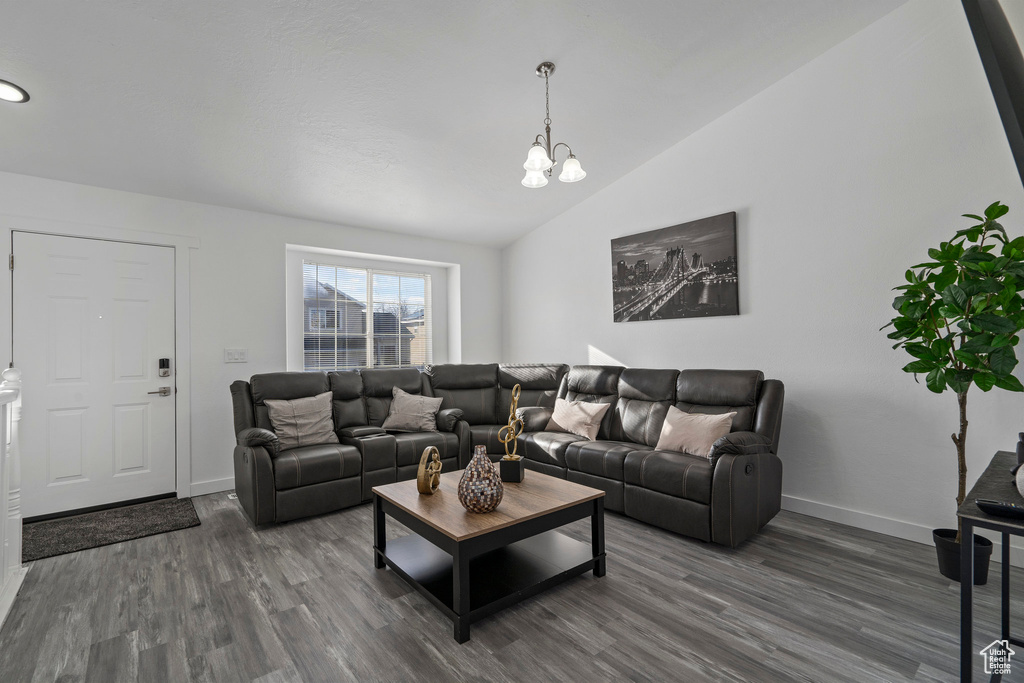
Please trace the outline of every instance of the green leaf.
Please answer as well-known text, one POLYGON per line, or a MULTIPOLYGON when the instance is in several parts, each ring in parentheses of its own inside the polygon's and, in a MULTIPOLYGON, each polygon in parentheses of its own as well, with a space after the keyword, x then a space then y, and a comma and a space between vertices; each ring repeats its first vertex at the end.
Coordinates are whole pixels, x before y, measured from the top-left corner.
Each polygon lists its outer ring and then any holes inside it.
POLYGON ((938 357, 929 346, 922 344, 906 344, 905 349, 908 353, 916 358, 928 361, 933 363, 938 361, 938 357))
POLYGON ((990 346, 994 349, 1010 346, 1012 345, 1012 337, 1005 335, 998 335, 993 338, 990 344, 990 346))
POLYGON ((942 291, 942 300, 949 306, 959 311, 963 311, 966 305, 968 299, 967 295, 961 287, 955 284, 951 284, 942 291))
POLYGON ((982 330, 999 334, 1011 334, 1016 332, 1019 328, 1018 324, 1009 318, 992 313, 983 313, 971 318, 971 322, 982 330))
POLYGON ((937 261, 942 260, 944 257, 942 251, 933 248, 929 248, 927 253, 928 253, 929 258, 933 259, 937 261))
POLYGON ((1012 347, 1007 346, 995 350, 989 354, 989 367, 994 374, 1000 377, 1004 377, 1010 375, 1018 362, 1012 347))
POLYGON ((901 312, 908 318, 914 320, 918 320, 924 315, 927 310, 928 306, 927 302, 921 301, 907 302, 901 312))
POLYGON ((1024 392, 1024 386, 1014 375, 1009 375, 1005 377, 997 377, 995 383, 996 386, 1006 390, 1018 392, 1024 392))
POLYGON ((961 350, 957 350, 953 352, 955 358, 969 368, 978 368, 982 366, 981 358, 975 354, 961 350))
POLYGON ((994 338, 993 334, 987 333, 980 333, 971 337, 961 344, 960 350, 972 353, 988 353, 994 348, 991 344, 994 338))
POLYGON ((984 213, 987 220, 993 221, 1006 214, 1009 210, 1009 208, 997 201, 986 208, 984 213))
POLYGON ((975 385, 977 385, 982 391, 987 392, 995 385, 996 378, 993 374, 981 371, 979 371, 974 376, 973 380, 975 385))
POLYGON ((984 222, 985 218, 982 217, 977 215, 971 214, 962 214, 963 217, 971 218, 975 220, 984 222))
POLYGON ((955 371, 948 368, 944 374, 948 386, 956 393, 963 393, 967 391, 972 383, 975 372, 972 370, 967 370, 955 371))
POLYGON ((963 263, 977 263, 993 261, 996 257, 989 253, 980 249, 979 247, 973 246, 966 250, 959 258, 963 263))
POLYGON ((905 372, 917 374, 920 373, 927 373, 935 367, 935 363, 933 362, 922 360, 916 360, 906 365, 902 368, 905 372))
POLYGON ((935 368, 927 373, 926 378, 926 385, 928 389, 935 393, 942 393, 946 386, 945 376, 941 369, 935 368))

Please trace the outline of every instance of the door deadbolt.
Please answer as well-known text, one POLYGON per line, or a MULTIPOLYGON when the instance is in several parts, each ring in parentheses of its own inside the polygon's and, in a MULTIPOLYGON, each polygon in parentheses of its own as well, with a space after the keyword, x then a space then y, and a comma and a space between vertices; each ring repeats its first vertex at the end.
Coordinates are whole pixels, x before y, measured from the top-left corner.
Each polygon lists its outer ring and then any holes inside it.
POLYGON ((157 394, 161 396, 169 396, 171 393, 171 387, 161 387, 156 391, 146 392, 149 394, 157 394))

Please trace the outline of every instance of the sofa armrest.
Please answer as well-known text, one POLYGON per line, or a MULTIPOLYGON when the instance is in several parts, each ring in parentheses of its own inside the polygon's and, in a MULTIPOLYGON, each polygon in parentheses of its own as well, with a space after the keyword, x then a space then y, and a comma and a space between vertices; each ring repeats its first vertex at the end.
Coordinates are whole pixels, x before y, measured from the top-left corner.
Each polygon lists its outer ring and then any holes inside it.
POLYGON ((280 446, 279 440, 274 432, 260 428, 247 428, 238 433, 237 438, 238 445, 248 447, 262 447, 266 449, 271 457, 275 457, 279 454, 280 446))
POLYGON ((472 435, 469 423, 464 420, 458 420, 455 425, 453 431, 457 436, 459 444, 459 467, 463 468, 467 467, 472 455, 472 435))
POLYGON ((523 432, 533 432, 544 431, 553 413, 553 408, 538 406, 531 406, 516 409, 516 417, 523 421, 523 432))
POLYGON ((256 525, 264 524, 276 521, 276 494, 272 458, 266 447, 239 445, 234 448, 233 460, 235 479, 235 490, 238 500, 249 519, 256 525))
POLYGON ((456 408, 445 409, 439 410, 436 416, 436 424, 439 431, 444 432, 450 432, 455 431, 456 423, 462 419, 464 414, 463 410, 456 408))
POLYGON ((385 430, 379 427, 367 426, 357 426, 355 427, 349 427, 338 430, 339 437, 343 438, 356 439, 364 437, 387 434, 385 430))
MULTIPOLYGON (((782 461, 769 450, 770 442, 750 446, 752 453, 721 453, 715 463, 712 478, 711 513, 712 542, 734 547, 755 534, 781 510, 782 461)), ((736 448, 748 448, 737 444, 736 448)))
POLYGON ((742 455, 771 452, 772 439, 753 432, 732 432, 720 438, 713 444, 709 456, 713 466, 719 457, 725 455, 742 455))

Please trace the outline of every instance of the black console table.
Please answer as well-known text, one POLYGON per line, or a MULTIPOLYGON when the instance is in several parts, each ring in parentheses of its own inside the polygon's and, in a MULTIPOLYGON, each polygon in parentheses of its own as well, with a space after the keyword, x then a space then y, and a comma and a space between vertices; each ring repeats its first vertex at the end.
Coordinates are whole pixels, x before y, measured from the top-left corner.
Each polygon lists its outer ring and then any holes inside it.
MULTIPOLYGON (((972 681, 972 668, 977 656, 973 644, 973 585, 974 573, 973 558, 974 532, 976 527, 993 530, 1001 534, 1002 552, 1001 565, 1001 638, 1013 645, 1024 647, 1024 641, 1010 637, 1010 602, 1009 598, 1010 580, 1010 535, 1024 536, 1024 520, 993 516, 981 511, 975 503, 975 499, 987 499, 1024 505, 1024 500, 1017 489, 1010 471, 1017 463, 1015 454, 1007 451, 998 451, 986 469, 964 500, 957 513, 961 523, 962 534, 961 545, 961 650, 960 681, 972 681)), ((993 673, 991 681, 1001 681, 1001 675, 993 673)), ((1024 666, 1024 659, 1019 665, 1024 666)))

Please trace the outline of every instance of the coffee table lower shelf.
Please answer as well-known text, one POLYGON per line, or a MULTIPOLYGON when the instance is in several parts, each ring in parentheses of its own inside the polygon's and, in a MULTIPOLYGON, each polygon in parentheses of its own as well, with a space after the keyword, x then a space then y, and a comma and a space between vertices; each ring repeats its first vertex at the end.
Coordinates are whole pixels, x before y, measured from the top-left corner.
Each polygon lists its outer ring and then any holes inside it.
MULTIPOLYGON (((470 560, 470 612, 462 617, 468 624, 490 615, 566 580, 595 569, 597 559, 590 544, 580 542, 556 531, 548 531, 491 551, 470 560)), ((398 539, 387 541, 385 553, 375 551, 386 564, 426 597, 450 619, 458 624, 458 616, 453 609, 453 557, 416 533, 398 539)))

